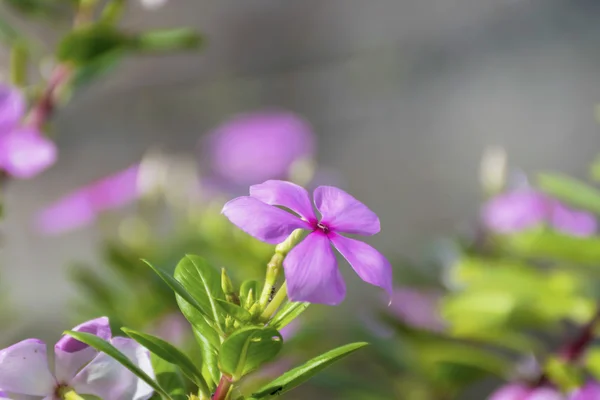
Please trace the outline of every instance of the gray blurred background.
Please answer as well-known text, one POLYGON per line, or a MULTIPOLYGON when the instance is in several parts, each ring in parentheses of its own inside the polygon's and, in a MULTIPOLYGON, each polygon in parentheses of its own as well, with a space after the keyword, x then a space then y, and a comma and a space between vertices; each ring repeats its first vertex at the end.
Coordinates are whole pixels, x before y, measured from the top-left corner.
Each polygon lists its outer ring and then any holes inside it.
MULTIPOLYGON (((132 8, 125 25, 134 29, 191 25, 208 35, 208 47, 200 54, 139 58, 127 61, 114 74, 77 95, 55 118, 62 158, 56 166, 33 181, 15 182, 8 189, 8 217, 2 228, 2 281, 29 335, 56 338, 66 327, 66 301, 75 294, 64 274, 68 260, 94 260, 98 232, 92 228, 57 237, 40 237, 31 230, 31 215, 43 205, 86 182, 123 168, 137 160, 150 145, 163 144, 167 149, 190 152, 204 133, 234 113, 278 105, 301 114, 311 121, 320 138, 319 164, 336 169, 344 176, 343 186, 378 213, 384 230, 373 242, 388 255, 416 256, 432 237, 450 233, 476 217, 480 196, 478 169, 482 150, 489 145, 502 145, 507 149, 510 163, 531 171, 554 168, 582 176, 600 147, 600 132, 593 113, 600 96, 600 1, 594 0, 174 0, 155 13, 132 8)), ((44 38, 51 33, 37 29, 34 34, 44 38)), ((359 299, 362 293, 352 292, 352 298, 359 299)))

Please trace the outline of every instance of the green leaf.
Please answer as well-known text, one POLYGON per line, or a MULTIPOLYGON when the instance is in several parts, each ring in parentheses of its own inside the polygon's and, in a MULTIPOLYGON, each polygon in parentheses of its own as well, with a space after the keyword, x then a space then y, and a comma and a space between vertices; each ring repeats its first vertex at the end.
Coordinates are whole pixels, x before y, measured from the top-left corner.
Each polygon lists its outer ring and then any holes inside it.
POLYGON ((249 311, 235 304, 227 302, 226 300, 216 299, 217 304, 222 308, 224 312, 240 322, 246 323, 250 321, 252 317, 249 311))
POLYGON ((130 42, 130 39, 110 25, 95 24, 85 28, 75 30, 65 36, 58 46, 56 54, 58 59, 63 62, 72 62, 78 65, 84 65, 94 61, 107 54, 120 50, 126 49, 130 42))
POLYGON ((86 332, 66 331, 64 333, 84 343, 101 352, 103 352, 114 359, 150 386, 156 391, 168 399, 171 399, 167 392, 156 382, 140 368, 133 363, 130 359, 111 344, 95 335, 86 332))
POLYGON ((233 380, 237 380, 246 374, 254 370, 263 364, 271 360, 278 354, 281 349, 283 344, 283 340, 279 332, 272 328, 260 328, 250 327, 248 328, 243 328, 235 332, 222 343, 219 353, 219 364, 223 372, 232 376, 233 380))
POLYGON ((81 87, 103 76, 106 76, 109 72, 113 71, 121 60, 122 60, 126 53, 123 49, 117 49, 101 55, 77 69, 71 81, 73 86, 77 88, 81 87))
POLYGON ((186 50, 199 48, 203 43, 203 37, 190 28, 175 28, 177 29, 160 30, 144 33, 132 38, 130 45, 133 50, 140 51, 148 51, 157 52, 186 50))
POLYGON ((283 394, 289 391, 303 383, 319 372, 335 362, 361 348, 369 344, 368 343, 358 342, 336 348, 310 360, 304 364, 293 369, 285 373, 266 385, 256 392, 252 394, 252 399, 256 399, 269 398, 283 394))
POLYGON ((187 400, 187 394, 185 388, 185 383, 179 371, 176 366, 162 359, 155 354, 151 353, 151 362, 158 384, 170 395, 173 400, 187 400))
POLYGON ((600 264, 600 237, 576 237, 545 230, 533 230, 510 236, 498 237, 498 243, 500 248, 526 258, 549 259, 568 262, 585 265, 596 265, 600 264))
POLYGON ((176 300, 182 313, 196 331, 203 337, 206 344, 211 347, 215 353, 221 344, 219 333, 207 321, 206 316, 199 311, 179 295, 177 295, 176 300))
POLYGON ((600 215, 600 190, 597 189, 580 181, 562 174, 545 173, 538 176, 538 185, 541 190, 562 201, 578 208, 585 209, 600 215))
POLYGON ((242 283, 240 289, 240 300, 243 307, 249 308, 249 306, 246 302, 248 297, 248 294, 252 288, 252 290, 255 296, 259 295, 259 282, 254 280, 247 280, 243 282, 242 283))
POLYGON ((184 300, 190 305, 197 310, 202 314, 204 314, 203 307, 196 299, 195 297, 191 295, 181 283, 177 280, 158 268, 155 267, 146 260, 141 260, 144 262, 151 268, 155 271, 158 276, 176 293, 176 295, 180 297, 184 300))
POLYGON ((291 322, 307 309, 310 303, 306 302, 288 302, 279 310, 268 324, 268 325, 273 327, 279 330, 284 327, 291 322))
POLYGON ((216 387, 220 379, 220 371, 218 365, 218 354, 217 350, 209 341, 198 329, 194 327, 193 332, 201 351, 203 363, 202 364, 202 374, 209 386, 211 390, 216 387))
POLYGON ((194 298, 196 303, 200 306, 203 313, 216 323, 216 326, 220 329, 222 318, 220 314, 220 309, 216 303, 216 299, 224 299, 224 295, 221 288, 221 275, 201 257, 190 255, 186 255, 178 264, 175 270, 174 277, 190 294, 194 298))
POLYGON ((195 383, 202 392, 208 395, 210 392, 201 372, 197 368, 195 364, 183 353, 177 348, 171 344, 155 336, 147 334, 126 328, 120 328, 123 332, 150 351, 166 361, 178 366, 188 379, 195 383))

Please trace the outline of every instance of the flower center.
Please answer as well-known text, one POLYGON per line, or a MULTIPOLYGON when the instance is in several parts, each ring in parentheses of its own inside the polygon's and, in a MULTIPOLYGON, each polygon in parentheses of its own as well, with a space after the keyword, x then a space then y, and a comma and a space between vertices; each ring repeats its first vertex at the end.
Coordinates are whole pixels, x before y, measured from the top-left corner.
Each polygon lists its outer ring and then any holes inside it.
POLYGON ((317 230, 317 229, 321 231, 325 234, 328 234, 330 231, 329 227, 319 222, 319 223, 316 224, 316 226, 315 230, 317 230))

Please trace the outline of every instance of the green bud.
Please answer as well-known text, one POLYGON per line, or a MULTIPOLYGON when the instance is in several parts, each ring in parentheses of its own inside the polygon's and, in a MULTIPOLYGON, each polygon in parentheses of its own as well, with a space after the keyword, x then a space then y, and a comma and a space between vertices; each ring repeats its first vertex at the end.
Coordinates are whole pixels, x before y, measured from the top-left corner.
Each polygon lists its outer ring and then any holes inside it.
POLYGON ((259 316, 260 315, 262 310, 259 303, 255 303, 250 307, 249 311, 252 316, 253 319, 259 316))
POLYGON ((245 304, 247 309, 249 309, 254 305, 255 301, 255 297, 253 289, 251 288, 248 292, 247 298, 245 300, 245 304))

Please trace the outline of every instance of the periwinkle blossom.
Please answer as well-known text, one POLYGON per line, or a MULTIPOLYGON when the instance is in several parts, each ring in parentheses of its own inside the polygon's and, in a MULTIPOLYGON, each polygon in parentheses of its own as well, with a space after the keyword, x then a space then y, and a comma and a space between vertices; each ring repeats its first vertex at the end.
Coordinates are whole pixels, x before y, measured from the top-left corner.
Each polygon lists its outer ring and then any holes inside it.
POLYGON ((571 235, 584 237, 592 235, 597 231, 597 221, 593 214, 584 211, 574 210, 545 194, 531 189, 525 189, 505 193, 494 198, 484 205, 482 212, 482 220, 485 227, 490 230, 502 234, 509 234, 514 233, 545 224, 560 232, 571 235))
POLYGON ((54 143, 41 134, 37 127, 27 126, 21 123, 25 115, 26 105, 23 95, 17 88, 0 84, 0 168, 10 176, 21 179, 32 178, 55 163, 57 155, 57 149, 54 143))
POLYGON ((250 196, 239 197, 226 203, 222 211, 229 220, 245 232, 262 241, 272 244, 277 244, 283 241, 296 229, 303 229, 310 232, 306 238, 292 249, 282 263, 288 286, 289 300, 336 305, 344 299, 346 290, 344 281, 338 269, 336 258, 331 246, 332 244, 344 257, 363 281, 384 288, 391 297, 392 291, 392 269, 385 257, 372 247, 363 242, 340 235, 340 233, 354 234, 370 236, 380 232, 380 221, 376 214, 349 194, 337 188, 329 186, 318 186, 314 192, 314 203, 321 216, 320 221, 315 215, 308 192, 298 185, 285 181, 271 180, 250 187, 250 196), (275 206, 284 206, 296 214, 288 212, 275 206))
POLYGON ((600 385, 598 382, 590 381, 580 388, 575 390, 569 395, 568 400, 600 400, 600 385))
POLYGON ((446 325, 441 316, 439 310, 439 302, 441 294, 432 290, 417 289, 408 287, 399 287, 393 289, 392 303, 388 310, 392 315, 403 321, 410 326, 430 331, 439 332, 444 330, 446 325))
MULTIPOLYGON (((60 400, 67 392, 72 390, 81 396, 89 395, 98 397, 104 400, 144 400, 150 398, 153 393, 152 388, 112 358, 69 336, 63 336, 56 344, 54 348, 55 355, 53 373, 49 367, 46 351, 46 343, 37 339, 26 339, 0 351, 0 386, 11 400, 26 399, 60 400)), ((72 330, 90 333, 108 341, 150 376, 154 375, 150 362, 150 356, 147 350, 131 339, 119 337, 112 338, 108 318, 103 317, 78 325, 72 330)))
POLYGON ((503 386, 488 397, 488 400, 567 400, 561 393, 554 389, 549 387, 543 387, 535 388, 529 387, 523 384, 514 383, 503 386))
POLYGON ((93 222, 101 212, 124 206, 136 200, 141 195, 137 185, 139 165, 133 165, 124 170, 99 180, 70 193, 44 209, 37 215, 35 223, 38 230, 46 234, 58 234, 84 226, 93 222))
POLYGON ((230 184, 244 186, 258 183, 270 179, 277 179, 288 178, 294 162, 313 157, 315 149, 313 131, 306 121, 294 113, 283 111, 263 111, 251 113, 241 114, 220 125, 210 133, 204 143, 207 157, 212 171, 218 178, 230 184))

